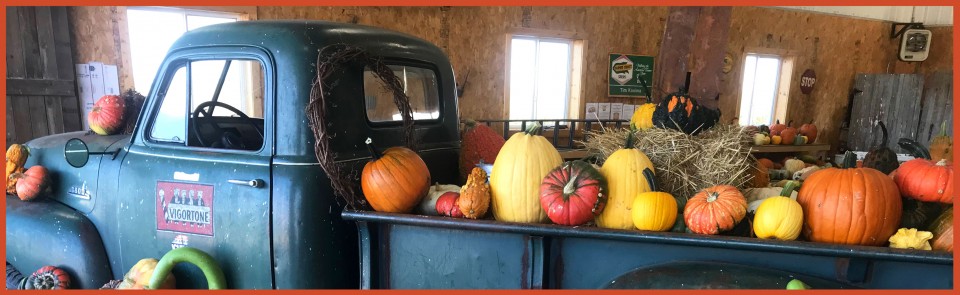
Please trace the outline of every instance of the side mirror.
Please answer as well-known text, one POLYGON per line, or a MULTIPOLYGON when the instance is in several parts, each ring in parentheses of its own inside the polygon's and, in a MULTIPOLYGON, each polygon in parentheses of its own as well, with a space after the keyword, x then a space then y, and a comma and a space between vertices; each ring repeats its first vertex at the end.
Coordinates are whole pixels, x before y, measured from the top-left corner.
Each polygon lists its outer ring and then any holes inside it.
POLYGON ((86 165, 89 159, 89 155, 90 155, 88 147, 85 142, 77 138, 74 138, 67 141, 64 147, 64 156, 68 164, 76 168, 80 168, 86 165))

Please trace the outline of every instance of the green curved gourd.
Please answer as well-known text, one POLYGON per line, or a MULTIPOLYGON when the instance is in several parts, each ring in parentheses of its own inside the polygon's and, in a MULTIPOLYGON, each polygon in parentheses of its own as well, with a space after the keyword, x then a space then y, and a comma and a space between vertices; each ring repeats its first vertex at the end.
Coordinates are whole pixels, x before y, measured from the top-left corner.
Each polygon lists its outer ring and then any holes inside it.
POLYGON ((195 248, 187 247, 182 247, 173 250, 165 254, 160 260, 155 268, 149 284, 149 289, 158 289, 176 264, 183 262, 194 264, 201 269, 204 274, 208 284, 208 288, 212 290, 221 289, 226 289, 226 283, 224 275, 217 262, 208 254, 195 248))
POLYGON ((911 139, 907 138, 900 138, 898 142, 899 146, 916 158, 920 158, 930 160, 932 155, 927 151, 929 150, 919 143, 911 139))

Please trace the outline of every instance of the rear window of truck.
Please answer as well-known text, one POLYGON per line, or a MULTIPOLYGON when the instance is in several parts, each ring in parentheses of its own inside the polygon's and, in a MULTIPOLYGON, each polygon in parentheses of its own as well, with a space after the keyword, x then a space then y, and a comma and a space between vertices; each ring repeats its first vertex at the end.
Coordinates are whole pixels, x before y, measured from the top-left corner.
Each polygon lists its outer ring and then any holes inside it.
MULTIPOLYGON (((433 70, 417 67, 401 65, 389 65, 399 79, 405 93, 409 97, 414 120, 431 120, 439 118, 439 88, 436 74, 433 70)), ((370 122, 393 122, 402 121, 401 115, 393 100, 393 94, 371 70, 366 69, 363 77, 366 114, 370 122)))

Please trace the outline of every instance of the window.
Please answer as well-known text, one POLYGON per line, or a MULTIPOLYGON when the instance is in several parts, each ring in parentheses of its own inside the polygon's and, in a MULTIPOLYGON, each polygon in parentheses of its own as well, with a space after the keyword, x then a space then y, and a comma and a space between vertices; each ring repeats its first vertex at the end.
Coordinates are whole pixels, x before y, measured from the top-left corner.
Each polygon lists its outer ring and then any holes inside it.
MULTIPOLYGON (((582 51, 582 41, 572 39, 552 37, 541 37, 522 35, 510 35, 509 44, 508 91, 509 119, 560 119, 575 118, 579 116, 580 74, 582 51)), ((518 128, 520 124, 515 124, 514 128, 518 128)))
POLYGON ((792 58, 771 54, 748 53, 744 61, 741 95, 739 111, 739 122, 741 126, 754 125, 770 125, 776 119, 785 117, 787 102, 787 96, 789 91, 790 75, 792 68, 792 58))
POLYGON ((264 127, 263 116, 263 67, 258 61, 237 59, 201 60, 184 62, 178 67, 166 83, 166 88, 157 93, 162 103, 150 130, 150 139, 155 142, 222 149, 259 150, 263 142, 264 127))
POLYGON ((172 8, 142 7, 129 7, 127 11, 127 17, 134 83, 134 88, 140 93, 148 93, 158 69, 171 45, 185 32, 209 25, 228 22, 234 22, 238 20, 238 16, 233 14, 195 11, 172 8))
MULTIPOLYGON (((404 92, 409 98, 414 120, 430 120, 439 118, 439 87, 435 72, 428 69, 406 66, 391 65, 390 67, 401 82, 404 92)), ((366 113, 368 118, 371 122, 383 122, 402 121, 401 115, 393 99, 393 94, 373 72, 367 69, 363 77, 366 113)))

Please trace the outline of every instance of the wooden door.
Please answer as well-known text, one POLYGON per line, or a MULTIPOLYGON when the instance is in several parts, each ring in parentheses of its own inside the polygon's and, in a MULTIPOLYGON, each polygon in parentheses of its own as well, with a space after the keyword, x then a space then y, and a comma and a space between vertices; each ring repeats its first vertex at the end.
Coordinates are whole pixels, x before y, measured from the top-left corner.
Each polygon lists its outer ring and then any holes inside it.
POLYGON ((11 143, 22 143, 32 139, 47 135, 82 130, 79 99, 76 93, 75 70, 71 49, 70 29, 66 7, 6 7, 7 76, 6 111, 7 132, 6 137, 8 147, 11 143))

